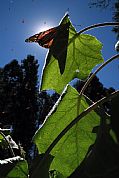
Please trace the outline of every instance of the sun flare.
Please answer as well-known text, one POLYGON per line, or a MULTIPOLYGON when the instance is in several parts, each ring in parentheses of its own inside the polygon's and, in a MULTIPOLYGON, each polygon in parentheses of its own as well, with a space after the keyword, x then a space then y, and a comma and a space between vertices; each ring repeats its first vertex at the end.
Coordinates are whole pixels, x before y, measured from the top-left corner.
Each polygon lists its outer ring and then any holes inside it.
POLYGON ((55 27, 53 26, 57 26, 52 23, 43 22, 45 23, 41 25, 40 25, 35 28, 35 33, 37 33, 48 30, 49 29, 55 27))

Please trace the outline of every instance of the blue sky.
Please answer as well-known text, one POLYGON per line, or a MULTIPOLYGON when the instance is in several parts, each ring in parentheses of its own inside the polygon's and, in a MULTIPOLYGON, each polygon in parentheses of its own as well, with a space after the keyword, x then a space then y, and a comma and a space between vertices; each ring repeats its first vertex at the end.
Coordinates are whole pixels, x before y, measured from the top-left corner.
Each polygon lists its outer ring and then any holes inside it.
MULTIPOLYGON (((65 12, 69 9, 70 18, 78 32, 82 28, 95 23, 107 22, 112 21, 112 15, 113 11, 110 7, 105 10, 101 10, 94 7, 89 9, 89 4, 90 0, 30 0, 0 0, 1 4, 0 5, 0 67, 2 67, 13 59, 16 59, 20 61, 24 59, 29 54, 34 55, 36 59, 38 59, 40 65, 39 70, 39 77, 40 79, 41 72, 44 62, 46 54, 48 50, 43 48, 38 45, 33 43, 31 44, 25 43, 25 39, 30 36, 45 29, 58 25, 65 12)), ((106 60, 116 53, 114 46, 116 42, 116 38, 115 34, 111 31, 112 27, 104 27, 106 28, 95 29, 86 33, 96 36, 103 44, 103 48, 102 53, 105 60, 106 60)), ((114 87, 115 89, 119 89, 119 58, 110 64, 98 74, 98 76, 105 87, 114 87)))

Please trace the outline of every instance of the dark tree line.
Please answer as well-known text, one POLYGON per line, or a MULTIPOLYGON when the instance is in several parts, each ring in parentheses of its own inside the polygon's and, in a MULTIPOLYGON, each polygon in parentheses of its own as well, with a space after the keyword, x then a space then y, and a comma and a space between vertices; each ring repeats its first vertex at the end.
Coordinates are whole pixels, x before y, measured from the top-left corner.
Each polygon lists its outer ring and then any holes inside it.
MULTIPOLYGON (((104 87, 102 83, 100 82, 98 77, 96 76, 95 76, 88 86, 84 93, 87 97, 88 97, 94 102, 95 102, 106 96, 109 96, 113 91, 114 93, 115 89, 111 87, 107 89, 108 88, 104 87)), ((79 93, 81 90, 81 89, 85 83, 84 81, 78 80, 74 85, 74 86, 77 90, 79 93)), ((111 114, 111 103, 109 102, 105 103, 104 102, 103 106, 106 112, 110 114, 111 114)))
POLYGON ((110 6, 110 5, 113 0, 90 0, 89 5, 91 6, 89 7, 95 6, 97 8, 103 8, 104 9, 110 6))
POLYGON ((113 4, 113 0, 90 0, 89 3, 90 7, 95 6, 96 8, 100 8, 105 9, 113 4))
POLYGON ((4 127, 5 128, 11 126, 12 126, 13 131, 12 132, 12 138, 16 141, 17 145, 19 142, 23 147, 27 154, 27 158, 28 158, 33 145, 32 140, 32 138, 35 132, 38 128, 40 124, 42 124, 46 116, 50 110, 57 99, 58 95, 54 93, 52 96, 45 91, 39 93, 39 86, 38 69, 39 65, 37 60, 33 57, 35 56, 28 55, 27 58, 21 61, 20 65, 17 60, 13 60, 8 64, 7 64, 2 68, 0 70, 0 121, 1 125, 0 127, 4 127))
POLYGON ((0 114, 1 112, 0 122, 4 125, 12 125, 13 129, 12 136, 17 143, 20 142, 26 151, 30 150, 31 145, 31 141, 32 137, 35 132, 36 128, 35 129, 35 124, 37 117, 37 112, 38 110, 37 103, 38 85, 37 87, 38 78, 37 73, 38 75, 38 61, 33 58, 35 57, 31 56, 28 56, 26 60, 25 58, 20 65, 17 60, 14 60, 10 63, 6 65, 5 66, 1 71, 1 80, 0 85, 2 89, 1 88, 0 97, 0 114))
MULTIPOLYGON (((119 0, 117 0, 117 2, 115 4, 115 9, 113 19, 115 22, 119 22, 119 0)), ((113 28, 113 30, 116 34, 118 41, 119 39, 119 26, 117 26, 113 28)))

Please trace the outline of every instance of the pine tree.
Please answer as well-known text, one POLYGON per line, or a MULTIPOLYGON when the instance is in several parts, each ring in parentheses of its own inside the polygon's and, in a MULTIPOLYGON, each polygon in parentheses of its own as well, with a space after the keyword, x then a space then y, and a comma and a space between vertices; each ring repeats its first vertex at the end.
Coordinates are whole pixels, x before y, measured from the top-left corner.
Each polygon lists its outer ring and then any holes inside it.
POLYGON ((0 121, 4 126, 10 124, 13 128, 12 136, 16 143, 20 143, 28 154, 32 146, 32 138, 36 130, 36 122, 38 118, 38 66, 39 68, 38 62, 34 57, 29 55, 27 58, 22 61, 20 65, 16 59, 12 61, 1 69, 0 70, 0 121))
POLYGON ((38 66, 39 68, 38 62, 34 57, 29 55, 28 57, 27 55, 27 59, 24 59, 21 64, 21 68, 23 73, 23 77, 21 82, 17 98, 19 105, 16 109, 16 122, 14 123, 13 136, 15 139, 16 140, 20 142, 25 150, 29 155, 29 150, 31 149, 32 145, 32 138, 36 130, 37 113, 38 111, 37 103, 38 87, 38 66))
MULTIPOLYGON (((119 22, 119 0, 117 0, 117 2, 115 4, 115 10, 113 19, 115 22, 119 22)), ((117 26, 113 28, 113 30, 116 34, 117 35, 117 39, 119 39, 119 26, 117 26)))

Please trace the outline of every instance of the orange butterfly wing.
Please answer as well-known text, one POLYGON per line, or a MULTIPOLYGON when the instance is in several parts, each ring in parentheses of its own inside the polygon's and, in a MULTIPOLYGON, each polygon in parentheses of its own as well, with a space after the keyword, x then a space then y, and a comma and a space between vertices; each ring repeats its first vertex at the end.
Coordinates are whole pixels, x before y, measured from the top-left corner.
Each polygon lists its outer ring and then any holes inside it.
POLYGON ((41 46, 45 48, 50 48, 52 46, 54 39, 57 35, 58 34, 59 36, 59 32, 63 33, 63 32, 66 28, 68 31, 69 24, 67 23, 68 24, 63 24, 53 28, 47 30, 34 35, 25 40, 25 42, 35 42, 39 44, 41 46))
POLYGON ((59 27, 56 27, 52 28, 48 30, 44 31, 34 35, 29 38, 24 41, 26 42, 36 42, 41 46, 46 48, 50 48, 56 35, 57 31, 57 28, 59 27))

